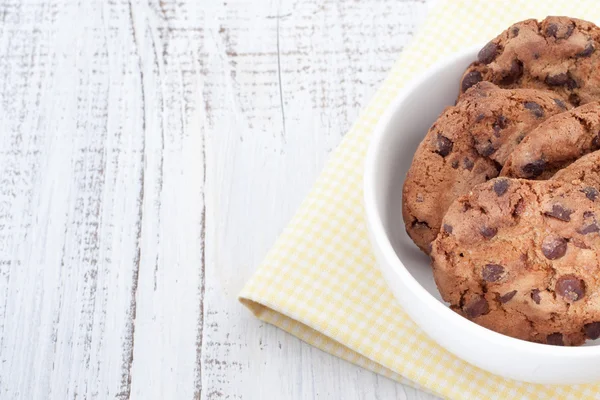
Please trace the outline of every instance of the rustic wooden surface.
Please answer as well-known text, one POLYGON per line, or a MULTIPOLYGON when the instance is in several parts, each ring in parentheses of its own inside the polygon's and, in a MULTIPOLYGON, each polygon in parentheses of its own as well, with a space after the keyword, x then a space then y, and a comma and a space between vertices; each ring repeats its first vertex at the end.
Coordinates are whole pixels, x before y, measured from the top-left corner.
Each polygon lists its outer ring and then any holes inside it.
POLYGON ((403 0, 284 0, 278 1, 88 0, 0 0, 0 387, 0 399, 170 398, 175 399, 427 399, 432 398, 314 349, 287 334, 257 321, 238 304, 235 297, 301 201, 328 157, 421 22, 431 1, 403 0))

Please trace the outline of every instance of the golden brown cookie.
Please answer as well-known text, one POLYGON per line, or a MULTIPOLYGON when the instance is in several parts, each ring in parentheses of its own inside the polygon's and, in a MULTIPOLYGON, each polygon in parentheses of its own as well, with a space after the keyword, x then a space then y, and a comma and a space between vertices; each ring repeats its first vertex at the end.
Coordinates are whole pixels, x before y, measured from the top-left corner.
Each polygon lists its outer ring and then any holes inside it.
POLYGON ((565 104, 555 100, 553 92, 525 89, 501 89, 488 82, 482 82, 462 95, 455 106, 447 108, 429 130, 416 152, 403 189, 403 216, 408 234, 423 251, 429 252, 429 246, 439 231, 443 215, 454 199, 466 193, 474 186, 497 176, 509 155, 526 134, 550 116, 564 111, 565 104))
POLYGON ((538 181, 504 178, 498 178, 478 186, 452 204, 443 220, 444 228, 433 244, 432 256, 435 279, 443 299, 451 304, 452 309, 482 326, 513 337, 536 342, 558 345, 579 345, 587 338, 595 339, 600 337, 600 199, 586 192, 586 185, 574 184, 552 180, 538 181))
POLYGON ((501 173, 502 176, 532 179, 548 179, 559 170, 586 154, 600 149, 600 102, 593 102, 551 117, 533 129, 514 150, 508 158, 501 173))
POLYGON ((552 90, 572 104, 578 105, 600 100, 600 51, 600 28, 590 22, 567 17, 548 17, 541 21, 530 19, 514 24, 482 48, 478 55, 478 60, 468 67, 461 81, 461 91, 464 92, 474 84, 480 81, 490 81, 504 88, 525 87, 552 90))

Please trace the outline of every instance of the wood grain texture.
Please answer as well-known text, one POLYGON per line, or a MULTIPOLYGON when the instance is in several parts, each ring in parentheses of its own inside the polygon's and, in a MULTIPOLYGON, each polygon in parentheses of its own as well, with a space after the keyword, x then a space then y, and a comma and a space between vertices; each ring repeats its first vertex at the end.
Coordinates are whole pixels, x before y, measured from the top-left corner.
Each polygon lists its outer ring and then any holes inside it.
POLYGON ((294 399, 320 398, 329 399, 427 399, 431 397, 361 369, 322 352, 277 329, 256 320, 235 302, 235 297, 302 200, 322 168, 329 153, 340 141, 406 44, 412 37, 426 10, 427 4, 419 1, 274 1, 267 7, 257 7, 255 1, 228 1, 226 7, 214 7, 207 30, 216 33, 206 42, 210 60, 209 71, 214 74, 207 96, 211 101, 208 165, 214 172, 207 174, 207 219, 206 307, 202 381, 205 399, 256 399, 271 398, 294 399))
POLYGON ((427 399, 432 398, 314 349, 282 331, 257 321, 235 301, 238 293, 311 186, 329 154, 353 122, 423 18, 430 1, 404 0, 291 0, 271 1, 91 0, 72 2, 56 0, 0 0, 0 363, 0 399, 93 399, 116 398, 239 399, 374 398, 427 399))

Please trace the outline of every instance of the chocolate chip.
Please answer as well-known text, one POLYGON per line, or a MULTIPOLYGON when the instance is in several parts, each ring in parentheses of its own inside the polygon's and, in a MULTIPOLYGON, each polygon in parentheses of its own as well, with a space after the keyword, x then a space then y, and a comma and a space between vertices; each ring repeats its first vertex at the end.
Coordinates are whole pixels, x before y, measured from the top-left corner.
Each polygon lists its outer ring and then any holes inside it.
POLYGON ((592 143, 591 143, 593 148, 596 149, 600 149, 600 132, 598 132, 598 134, 592 139, 592 143))
POLYGON ((579 96, 577 94, 573 93, 571 93, 568 99, 571 104, 577 107, 578 106, 581 104, 581 100, 579 96))
POLYGON ((563 335, 560 333, 553 333, 547 336, 547 344, 557 346, 563 346, 564 344, 563 339, 563 335))
POLYGON ((478 61, 484 64, 488 64, 494 60, 498 54, 499 46, 493 42, 490 42, 486 45, 479 51, 478 56, 478 61))
POLYGON ((531 295, 532 300, 537 304, 539 305, 541 301, 541 299, 540 294, 539 296, 540 290, 538 289, 533 289, 531 295))
POLYGON ((526 135, 526 134, 522 132, 516 137, 515 142, 518 144, 520 144, 525 137, 526 135))
POLYGON ((535 178, 541 175, 545 171, 546 167, 546 161, 540 159, 527 164, 522 167, 522 171, 525 178, 535 178))
POLYGON ((483 267, 482 272, 482 276, 485 281, 490 282, 496 282, 500 280, 503 276, 505 269, 502 265, 496 264, 488 264, 483 267))
POLYGON ((475 120, 475 122, 479 122, 483 120, 485 118, 485 114, 481 113, 479 114, 478 114, 475 120))
POLYGON ((508 121, 508 120, 504 115, 500 115, 493 124, 492 127, 496 136, 499 136, 499 132, 507 127, 508 121))
POLYGON ((483 78, 482 74, 478 71, 471 71, 465 75, 462 81, 461 87, 463 92, 467 91, 469 88, 473 86, 479 82, 483 80, 483 78))
POLYGON ((489 307, 488 303, 484 297, 478 295, 467 305, 464 307, 464 311, 468 318, 475 318, 485 314, 489 312, 489 307))
POLYGON ((444 231, 450 234, 453 232, 453 227, 451 225, 445 224, 443 226, 444 231))
POLYGON ((555 39, 559 28, 557 24, 551 23, 546 27, 545 34, 547 36, 555 37, 555 39))
POLYGON ((560 26, 554 23, 550 23, 547 27, 545 32, 547 37, 548 36, 553 37, 557 39, 565 39, 569 38, 572 34, 574 30, 574 24, 569 24, 563 34, 559 34, 560 26))
POLYGON ((565 34, 563 36, 564 39, 566 39, 571 36, 573 32, 575 27, 574 24, 570 24, 567 28, 567 30, 565 34))
POLYGON ((600 322, 593 322, 584 325, 584 331, 587 337, 592 340, 598 339, 600 336, 600 322))
POLYGON ((523 73, 523 64, 518 60, 512 60, 511 67, 509 71, 505 72, 503 77, 500 82, 501 85, 511 85, 517 82, 521 77, 523 73))
POLYGON ((495 228, 487 227, 483 227, 480 229, 480 233, 487 239, 490 239, 496 236, 497 234, 497 229, 495 228))
POLYGON ((442 156, 442 157, 446 157, 449 153, 450 154, 453 148, 453 142, 449 139, 441 134, 437 134, 436 143, 436 152, 442 156))
POLYGON ((501 196, 505 194, 508 189, 509 185, 509 181, 506 179, 499 179, 494 182, 493 189, 497 196, 501 196))
POLYGON ((462 203, 462 211, 465 212, 471 209, 472 207, 472 206, 468 201, 464 201, 466 202, 462 203))
POLYGON ((594 223, 585 227, 578 231, 580 234, 585 235, 589 234, 594 233, 600 232, 600 227, 595 223, 594 223))
POLYGON ((516 295, 517 291, 518 290, 514 290, 512 291, 507 293, 499 297, 499 301, 502 303, 506 303, 509 301, 516 295))
POLYGON ((570 217, 573 212, 573 211, 558 204, 554 204, 552 208, 552 211, 549 211, 544 213, 546 216, 553 217, 562 221, 568 222, 572 219, 570 217))
POLYGON ((567 242, 564 238, 556 236, 550 235, 545 238, 542 243, 542 252, 547 259, 551 260, 555 260, 561 258, 566 254, 567 248, 567 242))
POLYGON ((565 73, 561 73, 554 75, 548 75, 545 80, 546 84, 553 86, 565 86, 569 89, 574 89, 578 87, 577 83, 569 74, 565 73))
POLYGON ((459 165, 459 161, 457 160, 453 160, 451 164, 451 165, 453 169, 457 169, 459 165))
POLYGON ((564 85, 568 82, 569 76, 565 73, 558 73, 560 74, 553 75, 549 75, 547 76, 545 81, 548 85, 553 86, 560 86, 564 85))
POLYGON ((561 109, 566 110, 567 108, 566 104, 560 99, 553 99, 556 105, 561 108, 561 109))
POLYGON ((534 59, 536 60, 540 58, 540 56, 539 52, 534 52, 533 55, 534 59))
POLYGON ((536 118, 540 118, 544 117, 544 111, 540 105, 534 102, 525 102, 524 107, 532 112, 536 118))
POLYGON ((474 166, 474 162, 468 158, 466 156, 463 161, 463 167, 468 170, 470 171, 472 170, 474 166))
POLYGON ((513 37, 517 37, 519 33, 520 30, 519 27, 515 26, 511 28, 511 33, 513 37))
POLYGON ((594 201, 597 199, 599 193, 597 189, 593 187, 587 187, 582 190, 582 191, 586 196, 589 200, 594 201))
POLYGON ((588 57, 592 55, 595 50, 593 43, 589 42, 585 47, 584 50, 577 54, 576 53, 576 57, 588 57))
POLYGON ((476 144, 476 149, 477 151, 481 156, 488 157, 495 153, 497 149, 489 142, 486 143, 476 144))
POLYGON ((574 275, 565 275, 558 278, 555 286, 555 290, 559 295, 563 297, 568 301, 575 301, 579 300, 584 297, 585 289, 585 285, 583 281, 574 275))
POLYGON ((584 219, 593 219, 594 222, 596 222, 596 213, 593 211, 585 211, 583 214, 584 219))

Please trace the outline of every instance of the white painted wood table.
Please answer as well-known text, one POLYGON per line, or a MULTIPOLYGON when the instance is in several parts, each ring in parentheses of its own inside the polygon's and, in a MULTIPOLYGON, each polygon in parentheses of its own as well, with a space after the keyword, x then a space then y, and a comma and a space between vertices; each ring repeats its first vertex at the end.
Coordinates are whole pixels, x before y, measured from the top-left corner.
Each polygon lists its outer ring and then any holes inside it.
POLYGON ((0 399, 47 399, 161 399, 427 399, 432 398, 324 353, 275 328, 257 321, 235 301, 238 293, 303 198, 327 159, 425 16, 429 2, 413 0, 282 0, 278 2, 243 0, 79 0, 0 0, 0 399))

